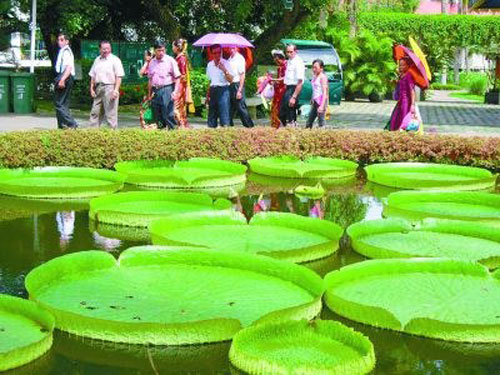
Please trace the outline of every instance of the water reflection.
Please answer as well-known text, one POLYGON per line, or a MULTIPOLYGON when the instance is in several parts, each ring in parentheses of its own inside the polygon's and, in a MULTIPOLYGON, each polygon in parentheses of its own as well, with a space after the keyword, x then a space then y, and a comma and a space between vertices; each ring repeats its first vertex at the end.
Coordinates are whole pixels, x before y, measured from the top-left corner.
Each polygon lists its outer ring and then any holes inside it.
MULTIPOLYGON (((88 216, 88 202, 71 201, 67 202, 32 201, 0 196, 0 293, 26 296, 23 277, 34 267, 53 258, 67 253, 92 249, 102 249, 117 254, 129 247, 150 244, 148 229, 115 226, 91 222, 88 216)), ((4 373, 8 375, 135 374, 178 374, 221 375, 242 374, 229 365, 227 358, 228 343, 195 347, 168 348, 119 345, 80 339, 57 332, 54 347, 48 354, 36 361, 19 369, 4 373)), ((500 375, 500 349, 498 345, 464 345, 420 338, 378 329, 348 321, 333 314, 325 307, 322 314, 322 318, 340 320, 369 336, 375 345, 377 357, 376 375, 500 375)), ((245 195, 232 194, 233 205, 249 219, 259 210, 290 212, 332 221, 345 228, 355 222, 381 218, 382 208, 381 197, 387 193, 370 187, 363 191, 363 179, 355 179, 343 185, 330 186, 325 197, 318 199, 300 199, 288 191, 294 188, 289 180, 285 181, 288 185, 260 186, 254 181, 249 184, 245 195)), ((346 236, 341 239, 339 251, 331 256, 303 265, 323 276, 346 265, 362 261, 364 257, 353 251, 346 236)), ((292 184, 304 184, 294 180, 292 184)))

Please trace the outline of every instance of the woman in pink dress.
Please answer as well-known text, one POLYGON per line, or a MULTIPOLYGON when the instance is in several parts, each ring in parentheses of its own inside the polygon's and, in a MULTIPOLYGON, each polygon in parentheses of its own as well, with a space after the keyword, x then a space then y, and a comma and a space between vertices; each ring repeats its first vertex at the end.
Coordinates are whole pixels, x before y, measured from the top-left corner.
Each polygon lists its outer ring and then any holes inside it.
POLYGON ((410 113, 414 114, 416 113, 415 104, 415 82, 409 70, 413 64, 410 58, 406 57, 401 59, 399 62, 399 69, 400 79, 397 85, 395 93, 395 98, 397 102, 396 106, 392 114, 390 122, 390 130, 395 131, 399 130, 406 116, 410 113))

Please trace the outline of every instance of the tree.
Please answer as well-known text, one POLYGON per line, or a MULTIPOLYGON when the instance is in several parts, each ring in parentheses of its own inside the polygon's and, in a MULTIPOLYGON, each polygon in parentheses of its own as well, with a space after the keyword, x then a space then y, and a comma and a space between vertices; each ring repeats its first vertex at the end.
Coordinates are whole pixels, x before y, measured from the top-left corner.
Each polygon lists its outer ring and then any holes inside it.
POLYGON ((0 50, 4 50, 10 48, 10 37, 11 33, 17 31, 26 32, 28 31, 28 27, 27 23, 20 20, 15 14, 15 6, 14 1, 10 0, 0 0, 0 50))

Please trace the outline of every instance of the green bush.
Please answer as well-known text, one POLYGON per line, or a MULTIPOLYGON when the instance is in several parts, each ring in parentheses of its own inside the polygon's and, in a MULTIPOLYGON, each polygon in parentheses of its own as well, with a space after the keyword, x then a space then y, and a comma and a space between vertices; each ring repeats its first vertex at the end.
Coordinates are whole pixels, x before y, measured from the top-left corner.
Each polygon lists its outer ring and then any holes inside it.
POLYGON ((473 80, 470 82, 469 93, 476 95, 480 95, 481 96, 485 94, 488 85, 487 80, 485 80, 481 78, 477 78, 473 80))
POLYGON ((435 90, 462 90, 463 88, 462 86, 453 84, 443 84, 435 82, 430 85, 430 89, 435 90))
POLYGON ((428 135, 422 136, 401 132, 345 131, 290 129, 277 130, 259 127, 252 129, 209 129, 186 131, 143 131, 139 129, 114 131, 93 129, 73 131, 37 131, 4 133, 0 135, 0 165, 4 167, 32 167, 36 166, 61 165, 111 168, 117 161, 145 159, 170 159, 177 160, 200 156, 213 157, 235 161, 245 161, 258 156, 289 155, 304 157, 313 155, 346 159, 354 161, 364 165, 377 162, 416 161, 485 167, 495 171, 500 171, 500 137, 464 137, 449 135, 428 135))
POLYGON ((120 105, 134 104, 138 104, 142 102, 143 98, 147 95, 148 89, 148 85, 146 81, 145 83, 135 84, 123 84, 120 89, 120 105))
POLYGON ((192 96, 195 107, 200 107, 202 104, 202 99, 206 98, 207 89, 209 85, 209 81, 204 68, 198 69, 192 69, 190 76, 191 82, 192 96))

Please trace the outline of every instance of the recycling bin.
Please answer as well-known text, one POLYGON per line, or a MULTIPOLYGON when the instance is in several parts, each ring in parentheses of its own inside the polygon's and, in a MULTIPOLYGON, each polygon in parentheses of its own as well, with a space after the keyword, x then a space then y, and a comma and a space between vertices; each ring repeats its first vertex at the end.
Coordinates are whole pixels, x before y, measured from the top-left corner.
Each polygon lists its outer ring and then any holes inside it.
POLYGON ((7 70, 0 70, 0 113, 8 113, 10 110, 11 95, 10 88, 10 78, 11 72, 7 70))
POLYGON ((17 72, 15 73, 11 73, 11 87, 13 106, 14 112, 19 114, 32 113, 34 110, 35 79, 34 74, 21 72, 17 72))

